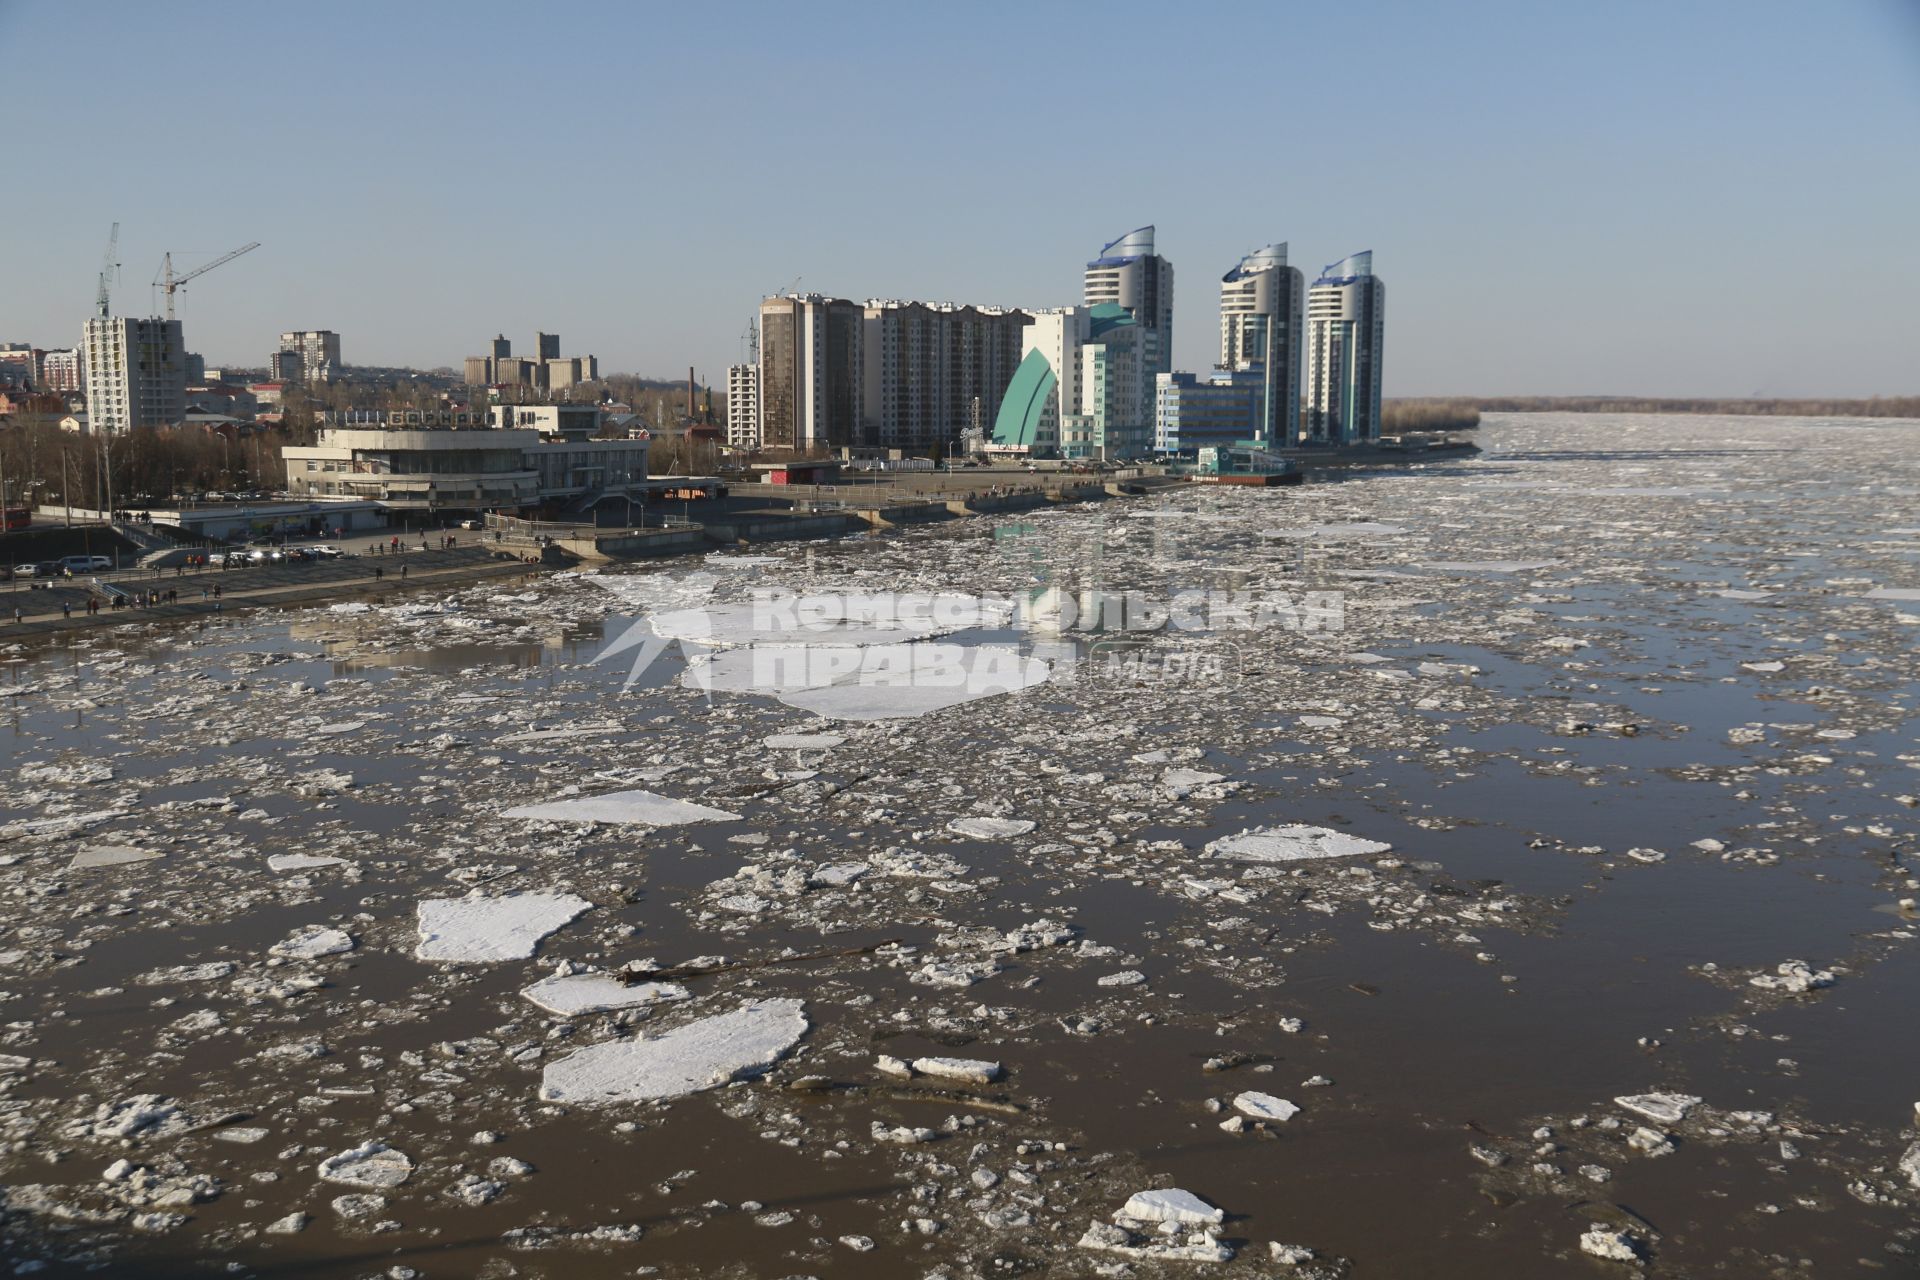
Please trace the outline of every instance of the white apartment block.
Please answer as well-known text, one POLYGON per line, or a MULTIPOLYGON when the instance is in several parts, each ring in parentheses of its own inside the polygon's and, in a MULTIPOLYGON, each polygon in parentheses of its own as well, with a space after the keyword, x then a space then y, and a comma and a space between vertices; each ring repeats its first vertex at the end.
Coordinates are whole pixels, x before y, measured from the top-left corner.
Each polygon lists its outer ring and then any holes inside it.
POLYGON ((187 356, 180 321, 154 318, 98 317, 86 320, 81 351, 90 430, 111 434, 138 428, 172 426, 184 421, 187 356))
POLYGON ((299 379, 310 384, 330 381, 341 372, 340 336, 331 330, 283 332, 280 336, 280 345, 275 355, 277 360, 284 353, 293 353, 299 357, 299 379))
POLYGON ((754 364, 734 364, 727 368, 727 441, 734 448, 751 451, 760 447, 759 367, 754 364))

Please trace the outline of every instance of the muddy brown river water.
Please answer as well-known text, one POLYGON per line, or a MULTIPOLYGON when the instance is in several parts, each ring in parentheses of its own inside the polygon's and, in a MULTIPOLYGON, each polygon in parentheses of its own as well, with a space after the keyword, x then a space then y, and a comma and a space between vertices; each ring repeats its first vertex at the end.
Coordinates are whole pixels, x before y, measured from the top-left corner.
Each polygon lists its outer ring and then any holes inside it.
POLYGON ((1475 456, 1263 492, 1203 490, 415 597, 182 624, 141 623, 8 650, 0 686, 0 1247, 14 1275, 304 1277, 1508 1277, 1920 1275, 1920 915, 1920 744, 1920 422, 1492 414, 1475 456), (930 592, 970 603, 930 641, 1010 685, 849 675, 822 691, 749 661, 744 604, 770 589, 844 600, 930 592), (650 1097, 581 1097, 560 1086, 596 1046, 665 1044, 798 1000, 805 1032, 757 1056, 729 1039, 695 1081, 658 1060, 611 1085, 650 1097), (521 959, 423 960, 420 902, 581 901, 521 959), (1245 592, 1268 608, 1147 630, 1019 626, 991 602, 1245 592), (684 965, 681 998, 565 1017, 521 994, 555 973, 614 971, 684 965), (508 816, 509 808, 633 792, 709 807, 714 819, 645 799, 621 820, 508 816), (1172 1229, 1121 1211, 1135 1193, 1180 1189, 1219 1215, 1172 1229), (997 1064, 984 1083, 887 1067, 930 1057, 997 1064))

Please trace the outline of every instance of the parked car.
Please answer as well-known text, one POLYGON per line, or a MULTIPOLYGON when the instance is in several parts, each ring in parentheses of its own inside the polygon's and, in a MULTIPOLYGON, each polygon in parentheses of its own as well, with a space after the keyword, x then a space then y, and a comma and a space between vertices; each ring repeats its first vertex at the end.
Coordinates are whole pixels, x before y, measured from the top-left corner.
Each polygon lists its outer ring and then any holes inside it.
POLYGON ((316 545, 305 549, 316 559, 325 559, 342 558, 345 554, 340 548, 329 545, 316 545))
POLYGON ((458 527, 463 530, 479 530, 484 528, 484 520, 480 519, 464 519, 459 522, 458 527))
POLYGON ((28 566, 22 566, 22 576, 30 576, 36 578, 50 578, 62 576, 65 568, 59 561, 44 561, 30 566, 31 572, 27 573, 28 566))
POLYGON ((69 570, 76 575, 111 570, 114 562, 108 557, 96 555, 71 555, 62 558, 59 564, 63 570, 69 570))

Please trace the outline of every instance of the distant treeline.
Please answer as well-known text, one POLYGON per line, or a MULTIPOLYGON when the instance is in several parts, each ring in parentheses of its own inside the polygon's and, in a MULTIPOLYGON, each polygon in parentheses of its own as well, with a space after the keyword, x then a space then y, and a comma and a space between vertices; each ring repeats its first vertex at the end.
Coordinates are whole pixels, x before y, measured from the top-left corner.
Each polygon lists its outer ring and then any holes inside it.
POLYGON ((1481 407, 1474 400, 1463 398, 1405 398, 1385 400, 1382 405, 1381 432, 1390 435, 1424 431, 1467 430, 1479 426, 1481 407))
MULTIPOLYGON (((1469 397, 1454 401, 1423 401, 1402 403, 1454 403, 1475 405, 1484 412, 1574 412, 1874 417, 1920 418, 1920 396, 1884 397, 1861 399, 1680 399, 1603 396, 1554 397, 1549 395, 1514 397, 1469 397)), ((1389 400, 1385 408, 1390 416, 1395 404, 1389 400)))

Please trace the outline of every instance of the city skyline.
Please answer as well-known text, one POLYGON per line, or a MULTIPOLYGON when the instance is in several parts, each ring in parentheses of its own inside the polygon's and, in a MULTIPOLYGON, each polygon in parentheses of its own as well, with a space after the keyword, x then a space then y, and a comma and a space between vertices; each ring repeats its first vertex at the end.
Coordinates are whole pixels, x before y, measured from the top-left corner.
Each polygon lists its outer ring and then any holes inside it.
POLYGON ((191 89, 152 49, 179 46, 181 11, 83 11, 30 0, 0 5, 0 46, 15 54, 0 99, 29 121, 60 101, 60 128, 83 144, 37 152, 38 187, 10 204, 9 287, 0 298, 0 341, 77 346, 110 224, 122 222, 116 315, 161 314, 149 281, 167 252, 186 271, 252 239, 264 247, 181 292, 186 345, 215 365, 256 365, 281 332, 320 327, 342 334, 355 363, 458 368, 484 335, 552 325, 611 371, 722 384, 762 297, 787 290, 1037 309, 1073 304, 1090 251, 1132 226, 1156 225, 1159 251, 1186 274, 1170 365, 1204 372, 1217 361, 1212 285, 1253 247, 1285 240, 1307 270, 1366 247, 1392 263, 1396 334, 1385 394, 1892 395, 1911 392, 1920 260, 1905 226, 1920 180, 1898 157, 1920 119, 1920 16, 1893 0, 1862 0, 1811 18, 1787 4, 1628 5, 1590 13, 1490 4, 1444 13, 1380 4, 1325 13, 1220 5, 1192 22, 1140 7, 1137 21, 1090 26, 1077 11, 996 7, 943 15, 858 7, 815 25, 779 9, 737 5, 720 42, 710 15, 577 4, 568 26, 599 32, 594 55, 496 40, 487 13, 342 7, 341 21, 285 39, 297 16, 189 4, 193 46, 222 71, 221 93, 191 89), (1147 20, 1157 24, 1153 113, 1129 126, 1127 159, 1164 180, 1112 185, 1091 160, 1047 143, 1031 112, 1065 65, 1104 66, 1147 20), (1227 109, 1276 121, 1283 139, 1273 164, 1217 149, 1217 117, 1227 109), (338 82, 355 92, 323 95, 318 145, 284 146, 284 110, 234 111, 338 82), (1223 73, 1234 56, 1221 31, 1287 51, 1288 74, 1254 89, 1223 73), (525 198, 489 199, 490 162, 455 162, 477 135, 495 156, 538 143, 539 173, 503 175, 525 198), (808 112, 770 112, 779 78, 799 68, 847 88, 808 112), (115 131, 132 103, 165 103, 176 151, 128 143, 115 131), (86 48, 99 92, 72 94, 64 60, 27 56, 41 48, 86 48), (638 61, 597 71, 603 50, 630 47, 638 61), (471 76, 483 94, 445 94, 445 76, 471 76), (205 199, 210 168, 235 190, 205 199), (1873 270, 1834 270, 1839 255, 1873 270))

